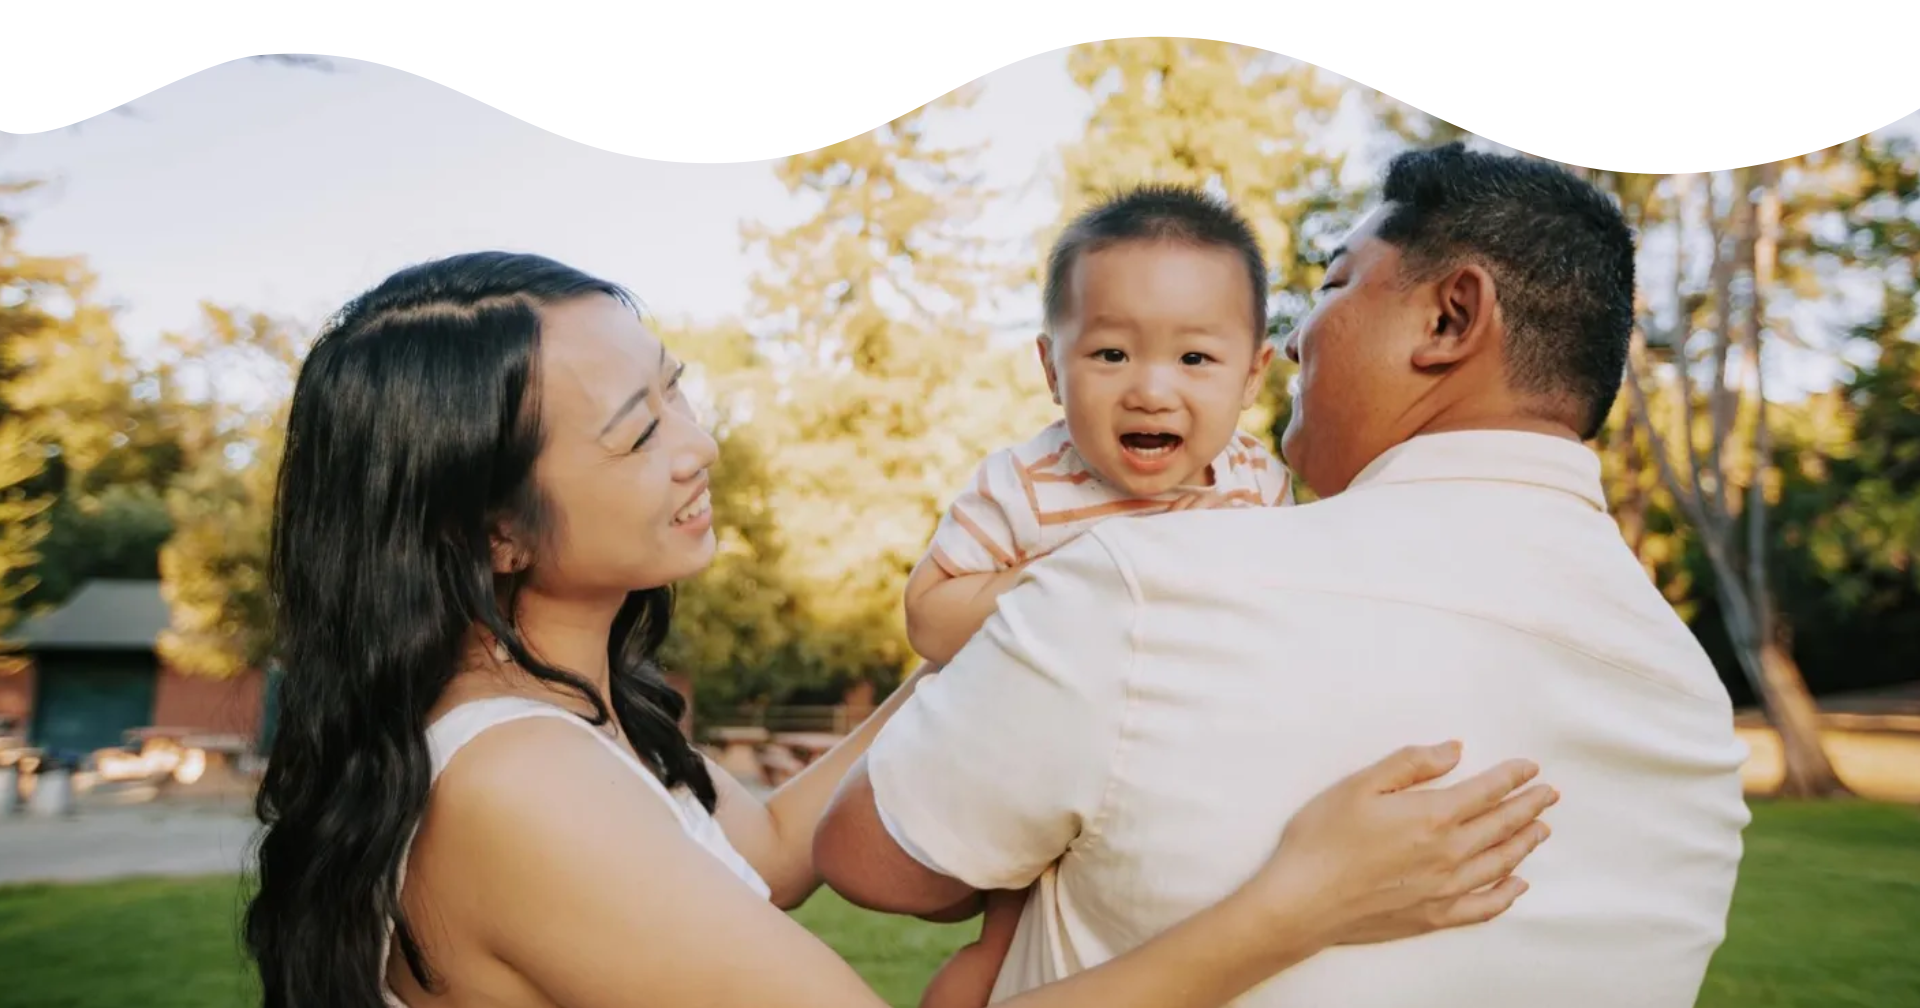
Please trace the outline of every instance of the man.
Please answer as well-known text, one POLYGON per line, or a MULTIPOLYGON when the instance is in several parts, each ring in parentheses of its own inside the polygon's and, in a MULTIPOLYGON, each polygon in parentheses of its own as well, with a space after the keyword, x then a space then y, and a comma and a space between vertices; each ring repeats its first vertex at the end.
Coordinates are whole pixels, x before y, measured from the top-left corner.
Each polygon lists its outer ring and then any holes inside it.
POLYGON ((1631 327, 1634 252, 1628 227, 1604 195, 1549 164, 1449 147, 1399 156, 1388 169, 1382 200, 1332 260, 1316 307, 1286 345, 1301 381, 1282 451, 1322 501, 1298 508, 1207 511, 1107 523, 1031 569, 979 635, 895 717, 838 798, 819 834, 815 856, 828 882, 858 904, 890 912, 937 916, 984 890, 1036 886, 994 993, 997 999, 1106 960, 1181 920, 1248 876, 1299 804, 1379 751, 1429 736, 1463 739, 1470 772, 1510 755, 1535 759, 1564 797, 1546 817, 1554 835, 1522 868, 1532 889, 1507 915, 1479 927, 1323 953, 1244 998, 1244 1006, 1662 1008, 1691 1007, 1724 927, 1747 820, 1728 696, 1700 647, 1638 565, 1606 510, 1597 457, 1581 443, 1597 434, 1619 391, 1631 327))

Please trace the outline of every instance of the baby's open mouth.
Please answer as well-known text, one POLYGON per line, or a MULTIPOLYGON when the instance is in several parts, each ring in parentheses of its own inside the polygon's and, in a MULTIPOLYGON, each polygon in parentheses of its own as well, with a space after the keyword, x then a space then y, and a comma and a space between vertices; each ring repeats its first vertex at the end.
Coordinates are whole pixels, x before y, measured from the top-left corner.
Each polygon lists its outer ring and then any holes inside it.
POLYGON ((1124 433, 1119 437, 1123 448, 1130 453, 1147 458, 1152 458, 1165 455, 1179 448, 1183 441, 1181 436, 1169 433, 1124 433))

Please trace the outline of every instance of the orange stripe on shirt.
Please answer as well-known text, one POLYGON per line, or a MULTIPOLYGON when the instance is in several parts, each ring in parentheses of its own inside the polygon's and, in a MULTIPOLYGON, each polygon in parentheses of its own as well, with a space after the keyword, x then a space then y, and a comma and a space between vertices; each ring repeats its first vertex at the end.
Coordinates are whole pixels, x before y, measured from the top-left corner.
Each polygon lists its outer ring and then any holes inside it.
POLYGON ((1114 515, 1133 513, 1156 508, 1163 509, 1169 507, 1171 502, 1145 499, 1129 499, 1037 515, 1040 525, 1045 526, 1065 524, 1114 515))
POLYGON ((1018 562, 1010 555, 979 525, 960 508, 956 506, 951 511, 956 523, 970 534, 989 554, 996 562, 1006 566, 1013 566, 1018 562))
POLYGON ((1031 512, 1037 517, 1041 514, 1037 491, 1032 473, 1033 467, 1018 467, 1016 471, 1031 512))

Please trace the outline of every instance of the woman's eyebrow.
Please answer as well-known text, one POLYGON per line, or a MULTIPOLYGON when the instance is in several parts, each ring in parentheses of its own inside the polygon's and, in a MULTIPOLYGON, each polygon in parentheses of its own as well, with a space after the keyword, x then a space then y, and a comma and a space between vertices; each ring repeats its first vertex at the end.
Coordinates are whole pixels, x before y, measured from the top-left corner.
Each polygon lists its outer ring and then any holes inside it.
MULTIPOLYGON (((652 391, 651 386, 641 386, 612 416, 595 438, 603 438, 652 391)), ((664 365, 668 353, 663 342, 660 349, 660 360, 657 365, 657 370, 664 365)))

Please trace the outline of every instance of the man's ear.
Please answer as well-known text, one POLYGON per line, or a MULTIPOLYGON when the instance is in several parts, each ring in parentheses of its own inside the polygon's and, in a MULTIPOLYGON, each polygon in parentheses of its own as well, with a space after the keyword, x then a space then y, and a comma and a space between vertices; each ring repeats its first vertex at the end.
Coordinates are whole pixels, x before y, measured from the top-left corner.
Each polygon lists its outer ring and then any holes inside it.
POLYGON ((1412 362, 1419 370, 1445 370, 1492 348, 1498 341, 1500 322, 1494 279, 1485 268, 1477 264, 1469 264, 1455 269, 1436 284, 1433 293, 1431 322, 1426 338, 1414 351, 1412 362))
POLYGON ((1059 406, 1062 402, 1052 350, 1052 340, 1047 334, 1043 333, 1036 337, 1036 350, 1040 360, 1054 404, 1059 406))
POLYGON ((1276 351, 1273 342, 1269 339, 1262 339, 1244 387, 1242 409, 1249 409, 1255 404, 1263 388, 1276 351))

